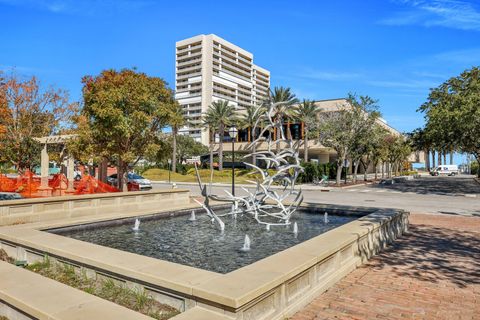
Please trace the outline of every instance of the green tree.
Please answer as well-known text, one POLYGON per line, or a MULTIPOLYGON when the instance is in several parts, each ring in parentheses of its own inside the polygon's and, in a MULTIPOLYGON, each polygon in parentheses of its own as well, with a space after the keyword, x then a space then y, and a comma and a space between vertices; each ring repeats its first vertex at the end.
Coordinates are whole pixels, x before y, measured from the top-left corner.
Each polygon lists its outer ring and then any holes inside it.
POLYGON ((394 171, 397 176, 402 168, 402 164, 406 161, 411 153, 410 143, 405 136, 401 135, 399 136, 390 134, 384 138, 384 143, 386 147, 386 158, 389 164, 388 177, 391 178, 392 171, 394 171))
MULTIPOLYGON (((241 128, 248 128, 248 142, 252 142, 256 140, 256 132, 252 129, 256 126, 259 125, 260 119, 264 110, 264 108, 260 106, 249 105, 245 110, 245 112, 241 114, 240 123, 241 128)), ((256 149, 256 145, 254 142, 252 145, 252 153, 254 154, 251 159, 252 163, 256 165, 256 154, 255 156, 256 149)))
POLYGON ((434 137, 433 141, 439 152, 439 165, 441 160, 441 153, 445 154, 446 152, 456 150, 472 154, 480 162, 480 107, 480 67, 474 67, 464 71, 459 76, 450 78, 438 87, 431 90, 427 101, 421 106, 419 110, 425 113, 426 123, 425 129, 431 137, 434 137))
POLYGON ((129 164, 133 165, 150 150, 155 149, 156 137, 169 120, 169 111, 173 100, 172 91, 166 87, 166 83, 158 77, 151 77, 131 69, 124 69, 119 71, 113 70, 102 71, 98 76, 87 76, 82 79, 84 106, 82 112, 84 131, 80 131, 80 140, 90 145, 88 151, 96 155, 116 160, 118 164, 118 186, 122 191, 126 182, 126 175, 129 164))
POLYGON ((303 123, 304 133, 304 162, 308 162, 308 141, 311 131, 315 129, 317 124, 318 109, 315 105, 314 101, 306 100, 304 98, 303 102, 298 105, 295 109, 295 113, 294 118, 303 123))
POLYGON ((346 159, 353 154, 353 158, 360 162, 360 157, 356 158, 360 152, 355 149, 363 146, 364 133, 366 129, 371 127, 378 115, 375 101, 367 96, 360 96, 360 98, 350 93, 345 103, 339 104, 335 110, 326 111, 319 113, 319 142, 324 146, 331 148, 337 152, 337 168, 336 185, 340 184, 341 173, 343 165, 346 159))
POLYGON ((206 118, 210 119, 214 127, 218 128, 219 138, 219 147, 218 151, 219 155, 219 171, 223 170, 223 143, 225 131, 228 127, 236 122, 235 111, 232 105, 230 105, 228 101, 220 100, 212 103, 208 108, 206 118))
POLYGON ((388 130, 377 124, 370 131, 369 137, 365 140, 364 153, 363 157, 360 160, 364 170, 364 180, 367 180, 367 171, 370 164, 374 167, 375 181, 378 177, 377 168, 385 153, 385 147, 383 143, 384 137, 388 134, 388 130))
POLYGON ((427 171, 430 171, 430 163, 429 156, 430 152, 431 144, 430 138, 427 131, 422 128, 418 128, 408 134, 409 138, 409 140, 411 143, 412 150, 417 151, 424 152, 425 156, 425 162, 426 160, 425 166, 427 171))
POLYGON ((186 119, 182 108, 178 102, 175 101, 170 104, 171 108, 169 115, 169 119, 168 122, 172 129, 172 149, 173 147, 172 156, 172 171, 176 172, 177 156, 177 138, 179 129, 183 126, 187 124, 187 119, 186 119))
POLYGON ((358 169, 362 161, 362 159, 370 154, 372 145, 369 141, 377 125, 376 122, 380 116, 378 104, 378 100, 375 100, 368 96, 357 96, 350 93, 347 99, 351 109, 354 125, 352 129, 354 132, 352 144, 350 147, 350 157, 353 162, 353 182, 357 182, 357 177, 358 169))
POLYGON ((186 160, 193 157, 200 156, 208 152, 208 148, 201 143, 195 140, 191 137, 186 135, 178 135, 177 140, 178 146, 176 150, 177 154, 177 158, 179 159, 180 163, 182 163, 186 160))
POLYGON ((207 130, 208 130, 209 134, 209 162, 210 170, 213 178, 213 168, 214 154, 213 156, 215 141, 215 135, 217 128, 217 122, 215 118, 213 117, 213 113, 211 112, 207 112, 202 115, 202 127, 207 130))
POLYGON ((273 115, 275 119, 275 130, 276 132, 274 137, 277 142, 276 148, 277 154, 280 149, 280 140, 284 138, 291 139, 291 134, 288 127, 287 130, 287 137, 281 137, 280 135, 281 129, 285 122, 292 118, 294 114, 294 108, 291 107, 298 102, 298 100, 295 95, 290 88, 280 87, 275 87, 273 91, 270 92, 269 98, 265 101, 264 105, 274 105, 273 115))

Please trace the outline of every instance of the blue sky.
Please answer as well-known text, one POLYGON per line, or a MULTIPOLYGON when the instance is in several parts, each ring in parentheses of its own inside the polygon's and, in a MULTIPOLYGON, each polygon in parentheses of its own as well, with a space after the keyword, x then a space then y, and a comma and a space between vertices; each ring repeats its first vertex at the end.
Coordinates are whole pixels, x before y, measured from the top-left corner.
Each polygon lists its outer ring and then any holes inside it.
POLYGON ((37 75, 45 85, 54 85, 69 90, 74 99, 80 99, 81 77, 88 74, 94 75, 107 68, 135 67, 148 74, 162 77, 173 86, 175 42, 194 35, 214 33, 253 53, 255 63, 271 71, 272 85, 290 86, 299 98, 324 99, 343 97, 349 92, 369 95, 380 100, 381 111, 389 124, 402 131, 409 131, 423 124, 423 116, 415 111, 428 96, 428 89, 472 66, 480 64, 480 1, 442 0, 425 1, 421 0, 305 1, 245 1, 241 3, 225 1, 159 1, 109 0, 105 1, 57 0, 0 0, 0 70, 15 67, 18 73, 37 75))

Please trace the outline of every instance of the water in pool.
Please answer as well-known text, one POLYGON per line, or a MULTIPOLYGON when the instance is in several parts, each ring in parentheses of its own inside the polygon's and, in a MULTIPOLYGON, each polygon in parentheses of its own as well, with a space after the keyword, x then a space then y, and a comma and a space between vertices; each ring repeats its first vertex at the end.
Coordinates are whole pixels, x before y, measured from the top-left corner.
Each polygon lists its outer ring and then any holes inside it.
POLYGON ((159 217, 155 219, 141 219, 138 231, 133 230, 136 219, 125 220, 122 224, 117 221, 108 225, 103 224, 97 227, 93 226, 80 226, 72 228, 52 230, 52 232, 80 240, 117 249, 173 262, 220 273, 227 273, 274 254, 358 218, 353 216, 328 215, 328 223, 325 223, 324 213, 310 213, 303 210, 294 215, 291 226, 271 226, 269 231, 264 225, 259 225, 251 218, 239 215, 236 220, 230 217, 224 219, 225 229, 223 234, 211 224, 210 219, 204 214, 197 214, 194 220, 190 214, 170 217, 159 217), (245 250, 244 245, 247 234, 250 241, 250 250, 245 250), (298 233, 294 233, 294 225, 296 221, 298 233))

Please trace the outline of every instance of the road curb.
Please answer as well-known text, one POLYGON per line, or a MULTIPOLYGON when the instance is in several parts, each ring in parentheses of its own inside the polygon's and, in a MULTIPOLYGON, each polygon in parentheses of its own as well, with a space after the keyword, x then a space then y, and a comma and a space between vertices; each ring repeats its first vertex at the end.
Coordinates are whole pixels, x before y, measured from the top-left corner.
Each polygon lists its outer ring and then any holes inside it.
MULTIPOLYGON (((313 191, 328 192, 335 188, 333 187, 323 187, 311 185, 305 185, 299 184, 295 186, 297 186, 303 190, 308 191, 313 191)), ((182 185, 193 186, 198 186, 198 183, 194 182, 175 182, 173 181, 169 183, 168 181, 155 181, 151 180, 152 185, 153 184, 174 184, 178 186, 182 185)), ((231 184, 221 183, 212 183, 212 186, 217 187, 231 187, 231 184)), ((255 186, 256 185, 250 184, 235 184, 237 187, 254 188, 255 186)), ((270 188, 277 189, 283 189, 283 187, 281 186, 273 186, 270 188)), ((208 182, 207 185, 209 185, 208 182)))

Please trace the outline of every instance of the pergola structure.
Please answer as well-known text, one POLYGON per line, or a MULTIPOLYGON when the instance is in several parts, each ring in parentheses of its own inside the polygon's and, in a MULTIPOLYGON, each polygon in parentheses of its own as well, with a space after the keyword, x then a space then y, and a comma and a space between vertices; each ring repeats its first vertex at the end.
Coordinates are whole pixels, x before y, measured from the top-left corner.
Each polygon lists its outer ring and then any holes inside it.
MULTIPOLYGON (((77 136, 72 134, 70 135, 63 135, 47 136, 38 138, 34 138, 34 140, 42 144, 43 146, 41 153, 41 184, 38 189, 39 193, 43 196, 50 196, 52 193, 52 188, 48 186, 49 168, 49 156, 47 150, 47 146, 50 144, 60 144, 64 146, 62 153, 66 151, 65 148, 65 142, 77 136)), ((73 184, 74 178, 74 158, 68 154, 64 157, 64 164, 67 169, 66 176, 68 183, 66 192, 73 192, 74 188, 73 184)))

